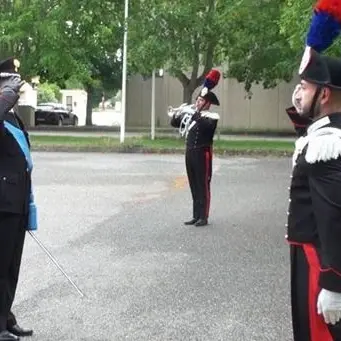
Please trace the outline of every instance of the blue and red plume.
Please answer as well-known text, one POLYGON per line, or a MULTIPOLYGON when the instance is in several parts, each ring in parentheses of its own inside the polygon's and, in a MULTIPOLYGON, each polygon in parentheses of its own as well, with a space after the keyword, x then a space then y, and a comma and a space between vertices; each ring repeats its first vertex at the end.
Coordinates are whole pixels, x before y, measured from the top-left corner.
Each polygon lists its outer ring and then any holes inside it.
POLYGON ((215 69, 211 69, 207 75, 206 75, 203 87, 208 89, 209 90, 213 89, 218 83, 220 79, 220 72, 217 70, 215 69))
POLYGON ((319 0, 315 6, 312 20, 307 35, 306 44, 312 48, 316 51, 320 53, 330 47, 341 31, 341 0, 319 0))

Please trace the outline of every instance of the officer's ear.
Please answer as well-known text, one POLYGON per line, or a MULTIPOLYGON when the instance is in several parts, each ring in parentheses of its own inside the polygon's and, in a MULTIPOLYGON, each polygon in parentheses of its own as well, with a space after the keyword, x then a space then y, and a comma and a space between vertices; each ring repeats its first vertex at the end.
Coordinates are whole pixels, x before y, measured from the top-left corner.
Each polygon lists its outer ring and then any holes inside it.
POLYGON ((330 88, 328 87, 323 87, 321 91, 321 104, 327 104, 325 103, 330 102, 332 96, 332 92, 330 88))

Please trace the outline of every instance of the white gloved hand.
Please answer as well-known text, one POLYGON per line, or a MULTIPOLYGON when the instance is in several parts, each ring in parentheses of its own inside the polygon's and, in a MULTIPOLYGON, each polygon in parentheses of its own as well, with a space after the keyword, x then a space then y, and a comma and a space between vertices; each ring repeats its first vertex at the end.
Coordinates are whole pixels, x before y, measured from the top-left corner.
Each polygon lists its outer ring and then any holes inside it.
POLYGON ((341 319, 341 293, 334 292, 324 289, 322 289, 318 296, 317 305, 317 310, 319 315, 323 315, 323 317, 326 323, 334 325, 341 319))
POLYGON ((292 97, 292 103, 298 113, 299 112, 301 111, 300 103, 297 97, 298 92, 301 90, 301 84, 297 84, 293 92, 292 97))

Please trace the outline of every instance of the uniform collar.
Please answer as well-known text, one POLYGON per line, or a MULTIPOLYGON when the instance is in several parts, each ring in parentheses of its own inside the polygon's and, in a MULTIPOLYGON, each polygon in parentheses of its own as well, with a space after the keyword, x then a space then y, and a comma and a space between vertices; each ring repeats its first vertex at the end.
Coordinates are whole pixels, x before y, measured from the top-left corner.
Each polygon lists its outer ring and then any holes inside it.
POLYGON ((329 116, 325 116, 321 118, 320 118, 309 126, 307 130, 307 133, 308 135, 321 128, 322 127, 327 125, 331 123, 329 116))
POLYGON ((307 129, 307 134, 312 134, 310 133, 314 132, 319 129, 328 125, 333 126, 339 129, 341 129, 341 112, 335 112, 320 118, 316 121, 311 124, 307 129))

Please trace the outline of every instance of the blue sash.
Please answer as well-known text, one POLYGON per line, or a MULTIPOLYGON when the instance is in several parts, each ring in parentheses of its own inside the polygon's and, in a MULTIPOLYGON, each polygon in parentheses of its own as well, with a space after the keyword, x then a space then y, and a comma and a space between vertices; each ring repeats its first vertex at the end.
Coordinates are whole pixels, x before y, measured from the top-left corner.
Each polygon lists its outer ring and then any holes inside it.
MULTIPOLYGON (((27 165, 30 173, 33 168, 33 164, 29 147, 28 142, 24 133, 21 129, 17 128, 13 125, 7 121, 4 121, 4 125, 7 130, 11 133, 17 142, 21 149, 26 159, 27 165)), ((30 192, 29 211, 29 216, 27 230, 32 231, 37 229, 37 208, 34 202, 34 198, 32 190, 32 184, 31 186, 30 192)))

